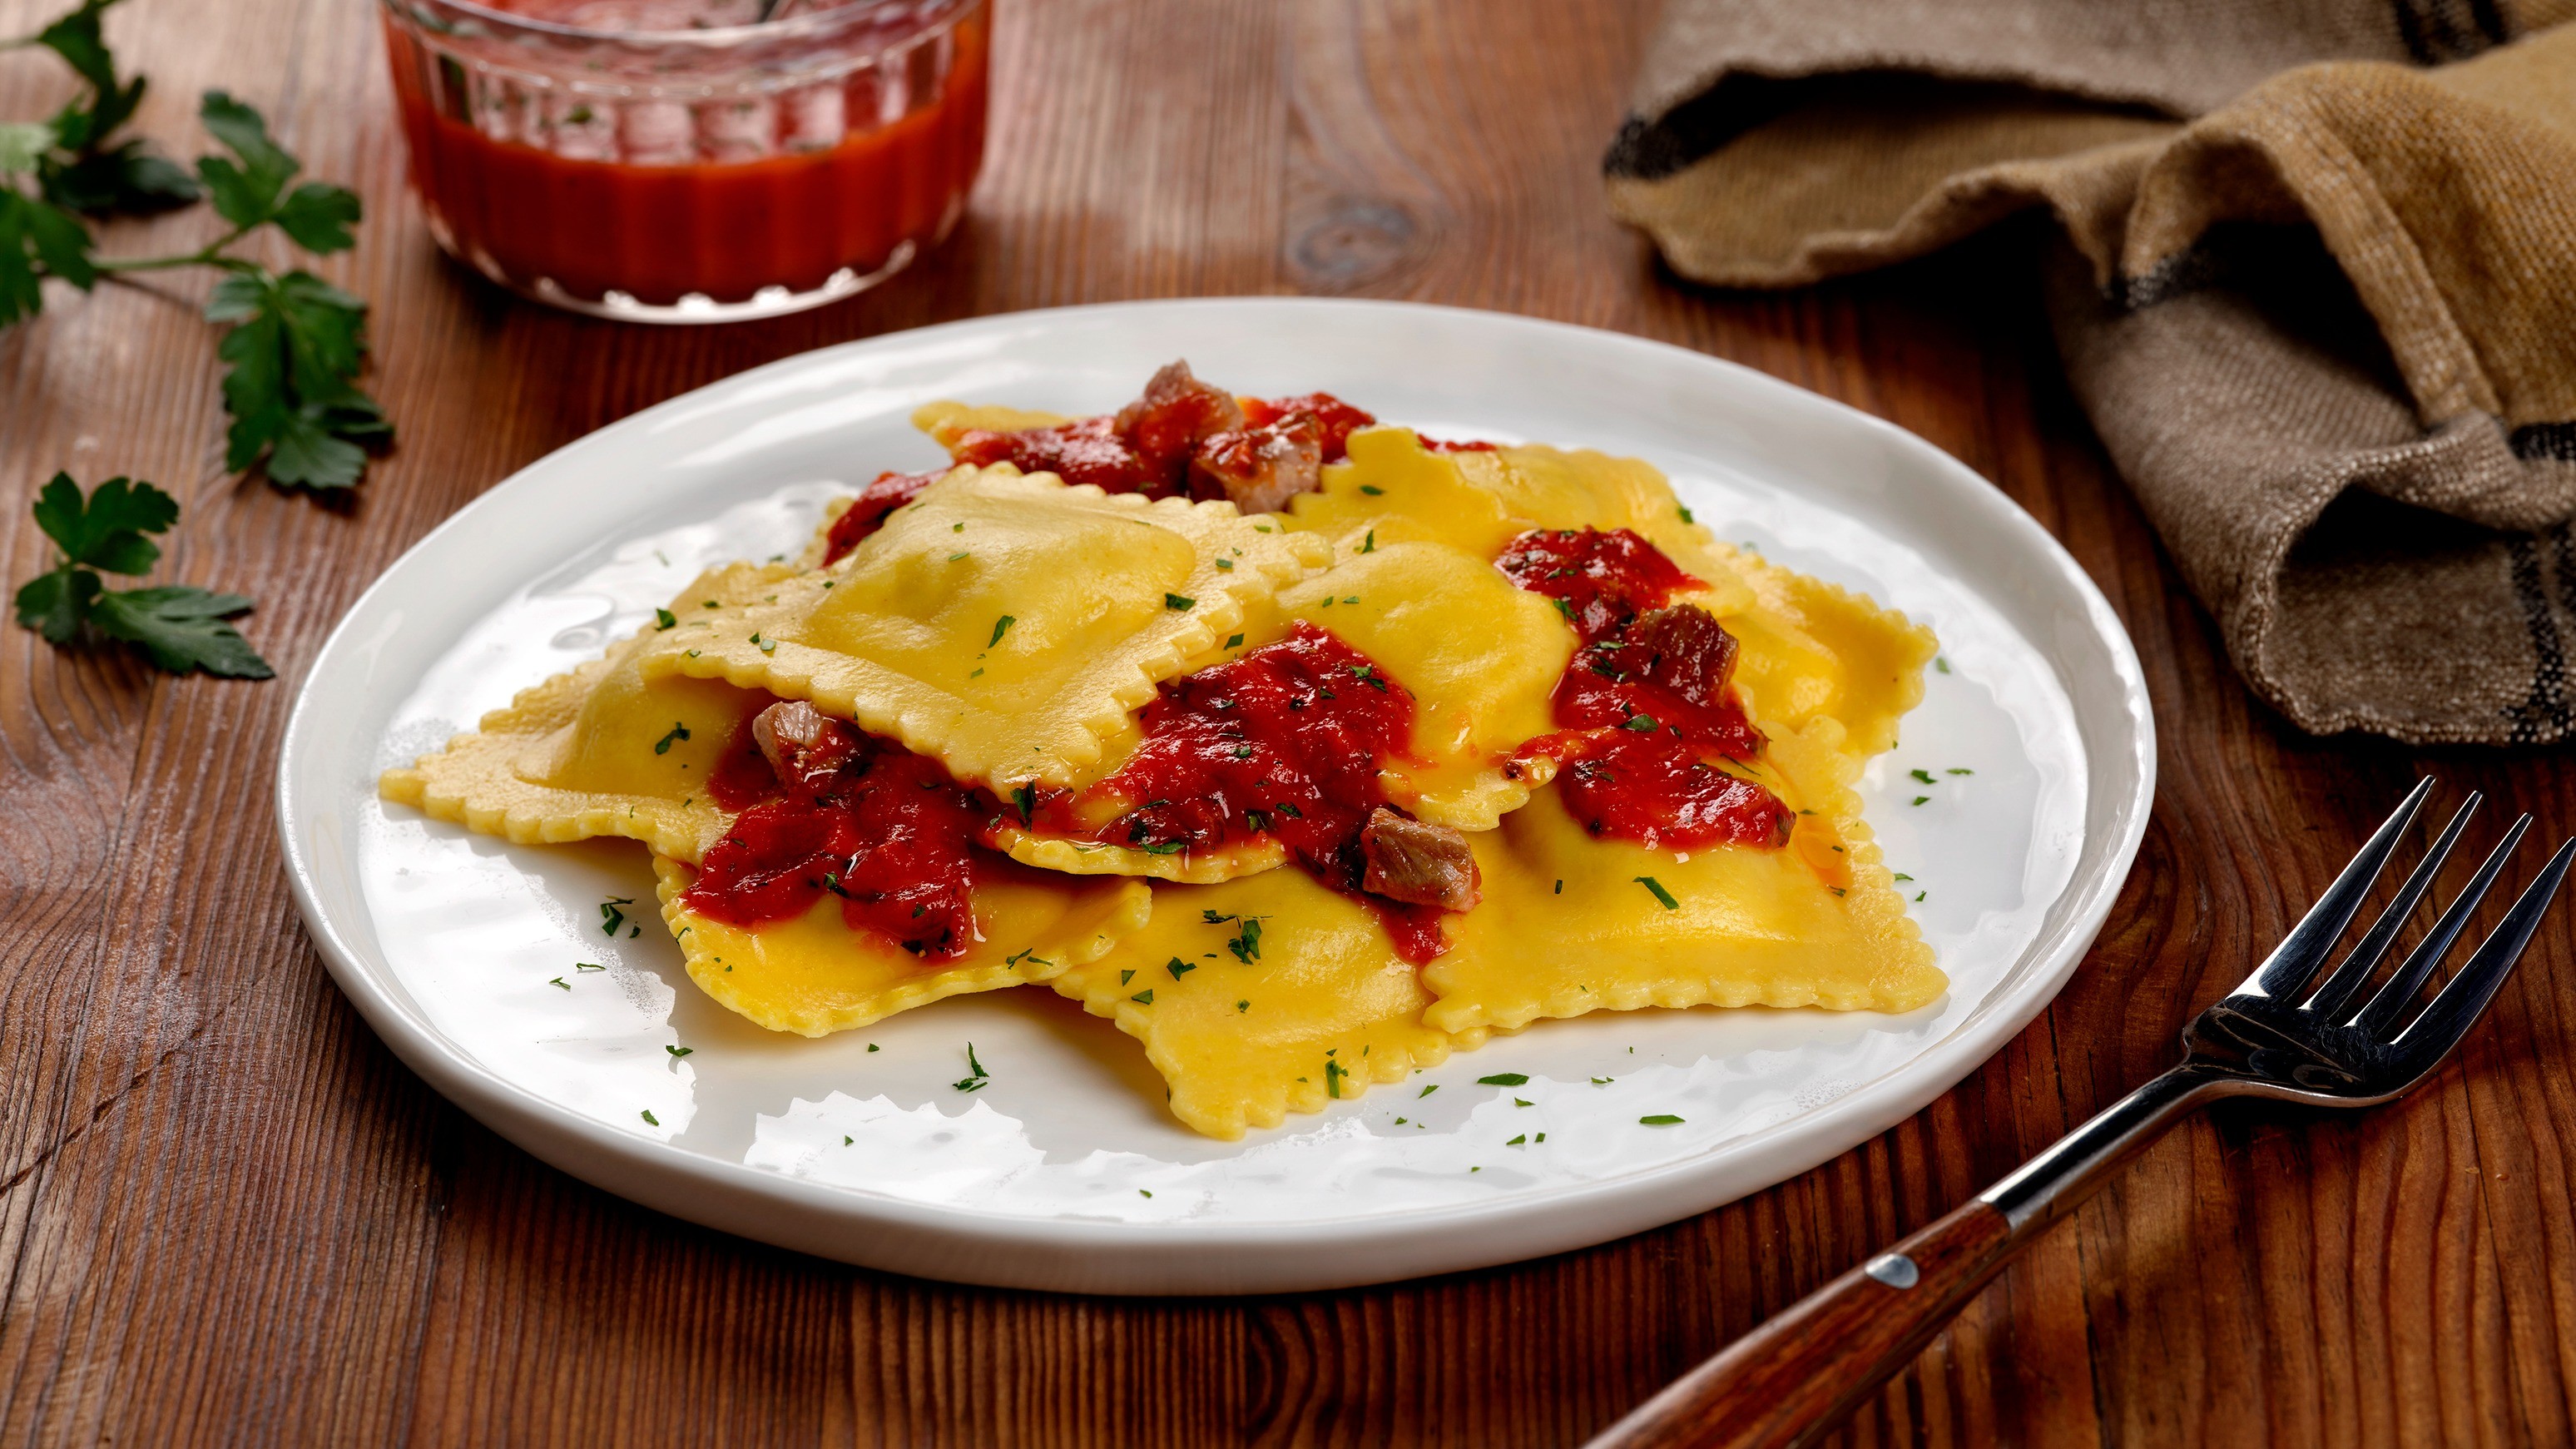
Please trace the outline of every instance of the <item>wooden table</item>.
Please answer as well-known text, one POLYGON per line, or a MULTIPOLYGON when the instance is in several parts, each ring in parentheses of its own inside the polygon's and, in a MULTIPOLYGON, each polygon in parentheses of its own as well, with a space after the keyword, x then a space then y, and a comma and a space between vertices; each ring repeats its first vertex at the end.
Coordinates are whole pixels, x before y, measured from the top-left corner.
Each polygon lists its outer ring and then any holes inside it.
MULTIPOLYGON (((1595 170, 1650 23, 1650 6, 1447 0, 1004 0, 990 164, 959 235, 878 295, 775 324, 703 330, 612 327, 513 301, 440 259, 408 198, 373 9, 365 0, 133 0, 111 29, 155 82, 146 131, 193 156, 195 93, 224 85, 263 107, 317 175, 357 186, 369 207, 358 250, 322 269, 375 304, 376 389, 403 433, 355 499, 322 504, 223 473, 217 363, 196 277, 55 296, 45 319, 0 337, 0 550, 13 584, 44 565, 26 502, 52 471, 154 478, 188 505, 167 574, 255 595, 248 632, 282 674, 266 685, 174 678, 0 632, 0 1442, 1127 1445, 1571 1445, 1791 1299, 1960 1200, 2168 1062, 2186 1017, 2236 979, 2421 768, 2535 810, 2549 840, 2576 828, 2576 772, 2561 753, 2425 752, 2299 735, 2244 691, 2060 382, 2034 301, 2027 234, 1862 282, 1773 297, 1679 287, 1601 209, 1595 170), (2137 869, 2089 962, 2038 1022, 1923 1114, 1822 1168, 1695 1220, 1539 1263, 1360 1291, 1244 1301, 1122 1301, 968 1289, 854 1270, 696 1229, 589 1189, 497 1140, 398 1066, 327 979, 288 900, 270 813, 272 761, 296 680, 354 595, 425 531, 513 469, 640 407, 800 349, 981 313, 1115 298, 1230 293, 1363 294, 1522 312, 1663 338, 1758 367, 1910 427, 1970 463, 2059 536, 2111 597, 2145 660, 2162 745, 2159 804, 2137 869)), ((2561 910, 2460 1060, 2405 1106, 2353 1119, 2241 1107, 2186 1125, 2012 1270, 1858 1424, 1867 1443, 2565 1444, 2576 1437, 2576 912, 2561 910)), ((47 56, 0 53, 0 118, 46 114, 67 89, 47 56)), ((194 245, 209 217, 117 226, 110 251, 194 245)), ((52 4, 0 0, 0 35, 32 30, 52 4)))

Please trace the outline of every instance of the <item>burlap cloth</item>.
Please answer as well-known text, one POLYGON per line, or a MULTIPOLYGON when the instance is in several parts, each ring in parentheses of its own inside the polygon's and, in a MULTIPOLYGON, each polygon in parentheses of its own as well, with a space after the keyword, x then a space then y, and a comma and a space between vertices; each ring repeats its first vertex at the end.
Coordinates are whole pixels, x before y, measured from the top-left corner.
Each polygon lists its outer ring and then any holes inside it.
POLYGON ((2576 725, 2568 662, 2576 621, 2576 23, 2576 0, 1671 0, 1627 123, 1605 162, 1613 211, 1651 234, 1676 272, 1724 287, 1785 287, 1916 256, 2034 207, 2053 212, 2062 240, 2036 269, 2073 389, 2253 688, 2307 730, 2370 729, 2411 741, 2552 742, 2576 725))

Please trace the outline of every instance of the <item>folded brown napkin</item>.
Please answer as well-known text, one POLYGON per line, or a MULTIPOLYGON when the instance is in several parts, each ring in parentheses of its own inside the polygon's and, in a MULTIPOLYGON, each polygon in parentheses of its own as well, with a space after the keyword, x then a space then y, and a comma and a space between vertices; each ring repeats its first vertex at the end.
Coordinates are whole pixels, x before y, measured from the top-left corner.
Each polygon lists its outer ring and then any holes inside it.
POLYGON ((2063 239, 2040 275, 2074 390, 2254 689, 2309 731, 2371 729, 2411 741, 2546 742, 2576 733, 2576 274, 2576 23, 2576 0, 1672 0, 1606 170, 1613 211, 1648 232, 1681 275, 1724 286, 1786 287, 1923 254, 2022 211, 2046 207, 2063 239))

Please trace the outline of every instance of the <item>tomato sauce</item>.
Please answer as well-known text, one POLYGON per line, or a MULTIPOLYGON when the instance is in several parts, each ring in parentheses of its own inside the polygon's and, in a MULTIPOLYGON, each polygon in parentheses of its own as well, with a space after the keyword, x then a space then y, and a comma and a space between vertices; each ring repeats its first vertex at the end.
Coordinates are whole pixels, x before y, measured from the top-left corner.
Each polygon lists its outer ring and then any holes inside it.
POLYGON ((931 483, 945 475, 942 470, 912 474, 882 473, 864 489, 845 511, 835 519, 826 533, 824 564, 833 563, 848 555, 860 542, 877 531, 892 512, 912 501, 931 483))
MULTIPOLYGON (((1158 406, 1139 404, 1125 417, 1103 414, 1053 426, 1010 432, 967 430, 949 448, 955 462, 985 466, 1009 461, 1025 473, 1052 472, 1069 484, 1096 486, 1109 493, 1138 492, 1160 497, 1183 493, 1193 449, 1242 435, 1231 431, 1207 438, 1202 399, 1193 397, 1158 406)), ((1277 399, 1237 399, 1247 428, 1311 425, 1320 446, 1322 463, 1343 460, 1349 434, 1376 421, 1373 416, 1324 392, 1277 399)))
POLYGON ((1531 530, 1508 544, 1496 564, 1521 587, 1551 598, 1582 641, 1551 697, 1559 732, 1525 743, 1515 759, 1557 761, 1560 799, 1589 832, 1682 850, 1723 843, 1773 848, 1785 844, 1794 817, 1770 790, 1721 770, 1715 759, 1751 759, 1764 742, 1730 686, 1699 702, 1650 674, 1646 647, 1628 633, 1641 614, 1666 607, 1680 593, 1704 586, 1633 530, 1531 530))
MULTIPOLYGON (((415 186, 443 245, 491 276, 526 289, 545 279, 575 298, 596 302, 614 290, 651 305, 670 306, 689 293, 737 303, 772 285, 798 294, 820 288, 844 268, 864 277, 885 268, 905 245, 928 246, 954 222, 981 163, 987 116, 987 16, 979 7, 956 22, 949 70, 935 97, 884 125, 866 125, 879 104, 872 70, 855 71, 832 104, 834 141, 809 149, 777 146, 766 128, 746 159, 726 159, 706 140, 672 164, 582 157, 565 151, 618 152, 613 134, 551 150, 477 126, 464 70, 388 19, 387 33, 415 186)), ((602 102, 519 124, 616 131, 602 102)), ((755 113, 751 124, 793 130, 783 104, 775 122, 755 113)))
POLYGON ((933 761, 835 721, 821 746, 800 762, 795 779, 782 781, 757 751, 738 744, 719 769, 713 793, 719 804, 742 813, 703 860, 698 877, 683 897, 690 908, 714 919, 745 927, 803 915, 826 893, 840 898, 843 918, 851 928, 874 931, 928 962, 954 959, 976 939, 971 894, 979 875, 990 867, 973 841, 989 812, 933 761))
POLYGON ((1359 651, 1310 622, 1296 621, 1279 640, 1166 684, 1138 716, 1145 743, 1114 775, 1082 792, 1038 791, 1024 817, 1047 834, 1098 840, 1158 854, 1213 850, 1231 842, 1273 838, 1318 880, 1372 906, 1405 959, 1420 964, 1446 949, 1435 908, 1402 904, 1363 894, 1360 832, 1374 809, 1388 802, 1378 774, 1396 744, 1412 738, 1414 698, 1359 651), (1104 808, 1118 811, 1106 826, 1089 827, 1104 808))

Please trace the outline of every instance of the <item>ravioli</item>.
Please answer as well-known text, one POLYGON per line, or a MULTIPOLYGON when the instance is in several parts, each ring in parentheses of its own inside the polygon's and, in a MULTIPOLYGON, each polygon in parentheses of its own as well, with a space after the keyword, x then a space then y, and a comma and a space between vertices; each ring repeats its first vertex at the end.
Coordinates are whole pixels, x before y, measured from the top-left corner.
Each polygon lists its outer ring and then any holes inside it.
POLYGON ((1495 831, 1474 838, 1487 899, 1449 926, 1453 949, 1423 969, 1423 983, 1439 1000, 1425 1012, 1425 1023, 1452 1032, 1520 1028, 1533 1020, 1648 1007, 1764 1006, 1907 1012, 1939 998, 1948 984, 1903 906, 1850 788, 1859 764, 1829 716, 1801 735, 1772 741, 1766 779, 1789 806, 1818 813, 1800 817, 1787 849, 1721 846, 1680 853, 1592 835, 1568 813, 1553 784, 1495 831))
POLYGON ((1180 1121, 1209 1137, 1238 1140, 1248 1127, 1276 1127, 1290 1111, 1315 1113, 1374 1084, 1392 1084, 1482 1041, 1487 1033, 1473 1028, 1457 1037, 1423 1024, 1430 999, 1414 967, 1397 957, 1370 908, 1329 890, 1299 870, 1276 870, 1215 886, 1155 886, 1152 918, 1112 950, 1055 976, 1053 987, 1138 1039, 1170 1089, 1169 1107, 1180 1121), (1260 926, 1248 948, 1244 944, 1247 920, 1260 926))
MULTIPOLYGON (((1334 566, 1250 608, 1242 627, 1202 667, 1280 638, 1293 619, 1331 630, 1414 696, 1416 711, 1412 738, 1399 743, 1380 775, 1389 799, 1423 819, 1463 830, 1489 830, 1546 778, 1544 760, 1515 772, 1505 767, 1522 743, 1551 729, 1550 697, 1575 643, 1548 600, 1518 588, 1493 566, 1442 543, 1425 540, 1382 543, 1368 530, 1341 542, 1334 566)), ((1267 870, 1286 862, 1288 852, 1267 837, 1230 841, 1216 850, 1156 853, 1114 843, 1069 840, 1036 833, 1005 820, 988 842, 1028 865, 1083 874, 1129 874, 1203 885, 1267 870)), ((1104 758, 1104 774, 1122 761, 1115 751, 1104 758)))
POLYGON ((1865 759, 1896 745, 1898 719, 1923 699, 1923 672, 1939 646, 1932 632, 1856 593, 1747 554, 1734 554, 1729 563, 1755 596, 1751 605, 1720 619, 1741 644, 1735 680, 1750 716, 1769 732, 1796 732, 1822 716, 1837 720, 1845 730, 1841 748, 1865 759))
POLYGON ((663 918, 681 946, 690 978, 719 1004, 768 1029, 814 1037, 852 1029, 946 997, 1047 981, 1108 951, 1116 941, 1144 925, 1153 905, 1142 881, 1065 881, 1004 865, 974 888, 974 913, 981 938, 957 959, 927 963, 876 932, 846 925, 837 897, 823 896, 801 916, 746 929, 691 911, 682 895, 696 877, 690 866, 658 854, 655 859, 663 918))
POLYGON ((1734 574, 1707 527, 1689 519, 1661 473, 1642 461, 1537 445, 1433 452, 1408 430, 1381 426, 1350 435, 1347 462, 1324 467, 1321 491, 1290 500, 1291 526, 1341 535, 1380 526, 1380 538, 1433 538, 1481 559, 1493 560, 1518 535, 1531 529, 1630 529, 1655 545, 1709 588, 1695 599, 1721 618, 1752 603, 1752 593, 1734 574))
MULTIPOLYGON (((601 836, 635 839, 668 856, 694 863, 725 829, 731 817, 710 801, 707 782, 749 719, 772 700, 765 694, 718 680, 646 676, 640 662, 650 641, 669 631, 649 625, 596 660, 529 688, 442 750, 380 776, 381 797, 522 844, 566 842, 601 836)), ((792 575, 784 568, 744 565, 703 575, 673 601, 670 615, 717 614, 792 575)))
POLYGON ((929 487, 840 563, 783 582, 774 599, 685 622, 646 646, 644 672, 722 679, 814 705, 942 762, 959 781, 1005 792, 1022 781, 1073 785, 1163 680, 1237 626, 1247 605, 1326 561, 1325 542, 1239 515, 1230 505, 1109 494, 999 467, 953 472, 929 487))

